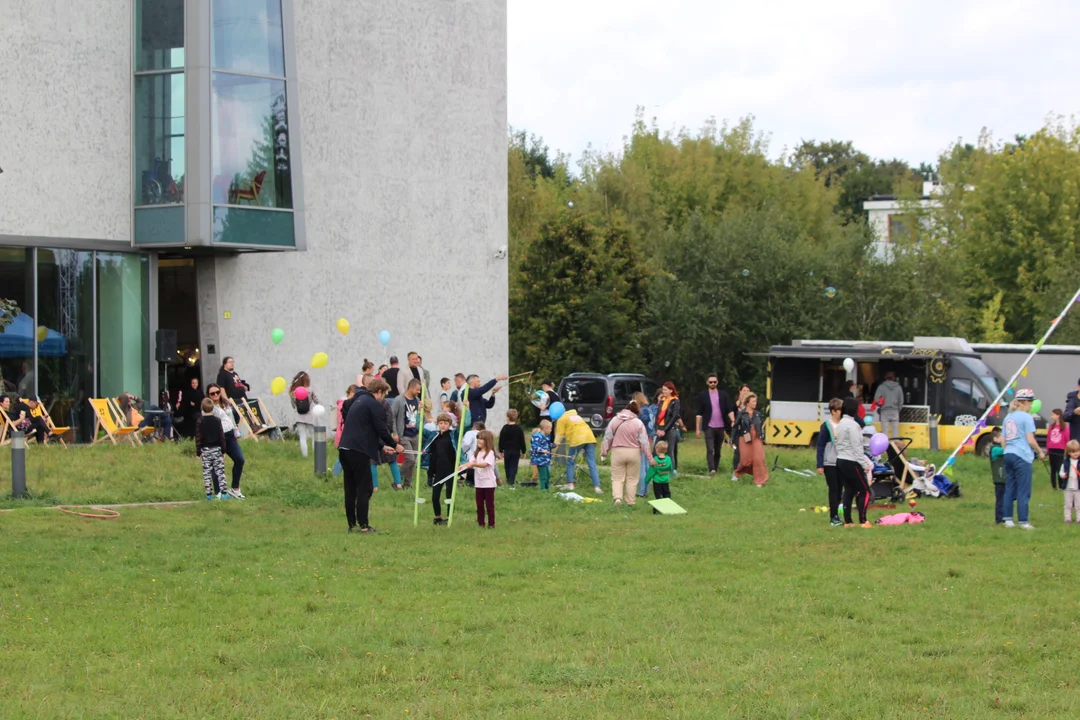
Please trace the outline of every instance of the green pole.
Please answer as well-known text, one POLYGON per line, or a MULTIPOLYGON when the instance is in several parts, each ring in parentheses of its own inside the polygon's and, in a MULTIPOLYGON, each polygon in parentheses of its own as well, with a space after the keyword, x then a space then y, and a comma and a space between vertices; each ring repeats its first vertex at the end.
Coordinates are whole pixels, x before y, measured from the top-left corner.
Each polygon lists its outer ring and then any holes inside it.
MULTIPOLYGON (((414 511, 414 527, 418 527, 420 499, 421 454, 416 456, 414 483, 415 494, 414 511)), ((421 367, 422 389, 420 403, 418 410, 418 430, 419 440, 417 447, 423 450, 423 430, 426 418, 424 414, 424 404, 426 397, 426 382, 423 381, 424 375, 421 367)))
POLYGON ((461 450, 465 428, 465 416, 466 408, 465 401, 459 398, 459 407, 460 413, 458 439, 456 451, 455 476, 448 481, 455 484, 449 507, 447 526, 452 526, 454 509, 460 488, 456 486, 461 464, 461 450))

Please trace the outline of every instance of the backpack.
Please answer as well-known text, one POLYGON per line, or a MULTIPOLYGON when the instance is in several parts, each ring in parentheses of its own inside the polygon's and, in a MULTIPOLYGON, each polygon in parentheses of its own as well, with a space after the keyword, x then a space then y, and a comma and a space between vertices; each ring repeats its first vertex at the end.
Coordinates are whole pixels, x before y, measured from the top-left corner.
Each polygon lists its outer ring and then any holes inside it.
POLYGON ((310 393, 308 396, 302 399, 296 398, 294 395, 295 409, 298 414, 307 414, 311 408, 310 393))

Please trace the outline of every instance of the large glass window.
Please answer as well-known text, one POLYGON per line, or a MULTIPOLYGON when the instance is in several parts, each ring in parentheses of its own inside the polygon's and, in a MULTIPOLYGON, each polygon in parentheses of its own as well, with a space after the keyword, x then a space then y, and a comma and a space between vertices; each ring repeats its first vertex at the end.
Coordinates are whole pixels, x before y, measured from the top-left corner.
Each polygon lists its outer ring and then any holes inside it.
POLYGON ((87 400, 94 393, 93 320, 93 253, 64 249, 39 249, 37 254, 38 290, 38 356, 37 375, 38 395, 56 425, 73 429, 67 440, 90 441, 94 415, 87 400))
POLYGON ((0 247, 0 295, 15 302, 21 311, 0 335, 0 382, 3 392, 27 397, 35 395, 34 351, 37 329, 37 324, 33 316, 33 249, 0 247))
POLYGON ((284 81, 214 72, 212 83, 212 200, 214 204, 246 205, 281 208, 292 208, 292 202, 286 98, 284 81))
POLYGON ((285 77, 281 0, 213 0, 212 6, 213 20, 212 65, 214 69, 280 77, 285 77))
POLYGON ((184 52, 184 0, 135 0, 135 39, 136 47, 135 68, 136 72, 153 70, 183 68, 185 63, 184 52))
POLYGON ((148 341, 149 263, 148 257, 144 255, 98 252, 96 256, 98 297, 98 338, 99 397, 115 397, 125 391, 144 398, 149 395, 149 345, 148 341))
POLYGON ((183 202, 185 166, 185 89, 183 73, 161 73, 135 76, 135 118, 134 129, 135 189, 136 205, 146 205, 183 202))

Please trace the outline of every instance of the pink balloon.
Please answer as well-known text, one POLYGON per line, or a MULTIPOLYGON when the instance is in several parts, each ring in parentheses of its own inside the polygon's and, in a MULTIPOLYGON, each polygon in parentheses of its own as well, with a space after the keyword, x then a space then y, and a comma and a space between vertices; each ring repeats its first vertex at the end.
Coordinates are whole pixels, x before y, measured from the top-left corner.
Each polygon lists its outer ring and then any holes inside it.
POLYGON ((877 433, 871 437, 869 444, 869 448, 872 455, 878 455, 886 451, 889 445, 889 439, 887 435, 883 433, 877 433))
POLYGON ((296 388, 294 395, 297 400, 303 400, 308 398, 309 394, 308 389, 305 387, 301 386, 296 388))

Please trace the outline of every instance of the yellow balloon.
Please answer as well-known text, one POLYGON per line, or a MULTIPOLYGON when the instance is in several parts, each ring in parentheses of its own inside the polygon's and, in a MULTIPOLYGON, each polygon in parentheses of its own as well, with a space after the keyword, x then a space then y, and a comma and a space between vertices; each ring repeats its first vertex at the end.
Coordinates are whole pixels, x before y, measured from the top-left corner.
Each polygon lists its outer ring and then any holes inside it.
POLYGON ((348 321, 344 318, 339 318, 336 323, 337 330, 346 336, 349 333, 350 325, 348 321))
POLYGON ((279 376, 274 378, 271 383, 271 390, 273 395, 279 395, 285 391, 287 384, 285 379, 279 376))
POLYGON ((328 362, 328 355, 324 352, 317 352, 312 358, 311 363, 311 367, 317 369, 325 367, 328 362))
POLYGON ((38 326, 36 332, 36 336, 37 342, 44 342, 47 337, 47 328, 43 326, 38 326))

